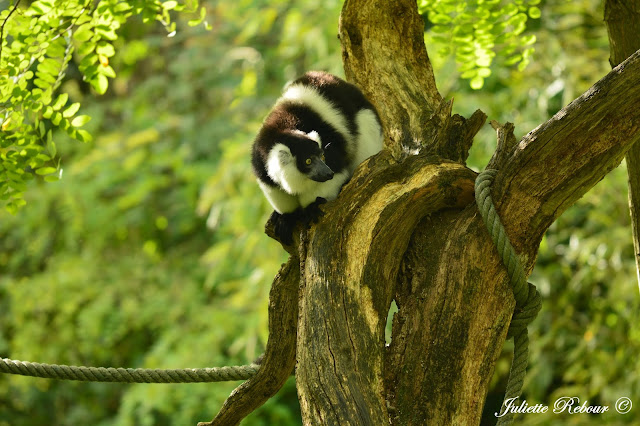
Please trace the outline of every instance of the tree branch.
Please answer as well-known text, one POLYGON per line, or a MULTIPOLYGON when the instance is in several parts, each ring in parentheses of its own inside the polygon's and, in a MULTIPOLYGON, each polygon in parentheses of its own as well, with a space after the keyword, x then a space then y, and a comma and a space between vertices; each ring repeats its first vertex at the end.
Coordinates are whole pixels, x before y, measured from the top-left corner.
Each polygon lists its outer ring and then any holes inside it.
POLYGON ((583 94, 549 120, 526 135, 504 155, 496 153, 491 163, 501 170, 494 184, 493 193, 497 209, 517 251, 522 253, 526 259, 523 263, 529 271, 533 266, 536 251, 543 234, 556 218, 620 163, 625 154, 640 137, 640 86, 637 79, 640 74, 640 50, 613 70, 583 94))
MULTIPOLYGON (((610 47, 610 63, 613 68, 640 48, 640 0, 606 0, 605 5, 605 20, 609 37, 610 47)), ((627 165, 630 214, 638 283, 640 286, 640 143, 635 143, 625 157, 627 165)))
POLYGON ((16 0, 12 8, 7 15, 5 19, 0 27, 0 64, 1 62, 2 54, 4 38, 4 30, 5 26, 12 14, 16 11, 21 0, 16 0))
POLYGON ((300 274, 299 256, 291 256, 274 280, 269 297, 269 333, 266 350, 257 375, 236 388, 227 399, 217 415, 211 422, 200 422, 197 426, 230 426, 239 424, 241 420, 277 393, 292 372, 295 365, 296 334, 298 315, 298 290, 300 274))

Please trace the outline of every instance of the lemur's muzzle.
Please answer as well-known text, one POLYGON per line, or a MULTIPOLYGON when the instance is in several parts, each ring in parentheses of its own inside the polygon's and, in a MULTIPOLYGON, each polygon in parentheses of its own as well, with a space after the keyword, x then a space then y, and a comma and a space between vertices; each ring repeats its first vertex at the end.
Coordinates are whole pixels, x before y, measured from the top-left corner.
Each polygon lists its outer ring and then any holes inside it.
POLYGON ((324 182, 329 180, 333 178, 334 173, 323 161, 318 158, 314 158, 310 167, 310 171, 308 174, 309 178, 317 182, 324 182))

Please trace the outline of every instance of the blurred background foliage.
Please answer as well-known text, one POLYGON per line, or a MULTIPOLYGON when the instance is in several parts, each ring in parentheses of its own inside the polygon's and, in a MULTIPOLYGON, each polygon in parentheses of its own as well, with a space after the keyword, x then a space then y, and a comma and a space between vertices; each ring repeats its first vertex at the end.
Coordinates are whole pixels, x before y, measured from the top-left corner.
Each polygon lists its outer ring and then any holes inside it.
MULTIPOLYGON (((125 24, 114 43, 116 54, 109 62, 118 73, 104 96, 95 96, 94 89, 71 70, 60 87, 93 119, 84 126, 95 138, 84 144, 56 134, 64 175, 59 182, 31 181, 26 196, 28 203, 16 216, 0 211, 0 356, 41 362, 110 366, 165 368, 200 367, 248 363, 263 351, 266 339, 268 291, 274 275, 286 257, 282 248, 262 233, 270 208, 251 176, 248 158, 251 140, 283 85, 308 69, 322 69, 342 75, 337 28, 342 1, 227 0, 203 2, 212 31, 177 20, 177 35, 168 38, 164 28, 133 21, 125 24)), ((592 404, 613 405, 616 399, 626 395, 637 405, 629 415, 609 413, 602 416, 528 415, 518 419, 525 424, 631 424, 640 420, 640 328, 640 298, 636 281, 626 197, 626 172, 623 165, 611 173, 552 226, 543 241, 532 279, 544 297, 543 310, 531 327, 532 349, 524 396, 529 402, 551 404, 558 396, 576 396, 592 404)), ((478 107, 498 122, 514 121, 518 138, 546 120, 609 71, 608 46, 601 2, 551 0, 538 3, 541 14, 524 33, 537 36, 536 51, 524 72, 504 64, 509 58, 494 57, 482 90, 472 90, 456 69, 455 60, 431 32, 424 33, 440 90, 448 98, 455 97, 454 110, 467 117, 478 107)), ((2 375, 0 379, 0 425, 179 425, 210 419, 237 383, 166 385, 83 384, 2 375)), ((276 397, 242 423, 248 425, 296 425, 301 421, 292 379, 276 397)), ((473 147, 468 165, 480 171, 495 148, 495 134, 487 124, 473 147)), ((496 370, 486 412, 497 411, 508 372, 511 348, 507 344, 496 370)))

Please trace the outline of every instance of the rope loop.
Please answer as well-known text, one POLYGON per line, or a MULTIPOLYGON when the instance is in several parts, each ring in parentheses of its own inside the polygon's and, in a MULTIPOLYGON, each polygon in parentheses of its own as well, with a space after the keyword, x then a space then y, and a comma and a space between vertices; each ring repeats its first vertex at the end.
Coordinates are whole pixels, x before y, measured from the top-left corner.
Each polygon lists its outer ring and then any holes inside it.
POLYGON ((529 296, 523 306, 516 306, 507 335, 507 339, 515 336, 526 330, 528 326, 536 317, 541 308, 541 297, 535 286, 528 282, 528 292, 529 296))
MULTIPOLYGON (((500 220, 491 197, 491 185, 498 172, 494 169, 487 169, 477 176, 475 184, 475 197, 481 215, 502 262, 506 268, 513 289, 516 305, 506 338, 514 337, 514 355, 505 394, 505 400, 520 396, 528 362, 528 326, 537 315, 541 307, 541 296, 533 284, 527 283, 524 269, 518 256, 510 242, 505 229, 500 220)), ((498 420, 498 425, 510 425, 513 421, 513 413, 509 413, 498 420)))

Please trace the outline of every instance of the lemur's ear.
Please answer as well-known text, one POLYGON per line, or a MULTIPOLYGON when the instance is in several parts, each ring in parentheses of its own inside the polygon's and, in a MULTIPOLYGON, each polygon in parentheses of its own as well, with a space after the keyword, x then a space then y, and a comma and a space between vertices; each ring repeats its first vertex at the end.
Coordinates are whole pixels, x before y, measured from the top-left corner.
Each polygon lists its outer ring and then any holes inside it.
POLYGON ((292 154, 290 150, 285 146, 278 147, 277 154, 278 161, 281 166, 283 166, 291 162, 292 160, 292 154))
POLYGON ((313 140, 319 144, 321 148, 321 139, 317 131, 313 130, 315 131, 308 132, 307 137, 313 140))

